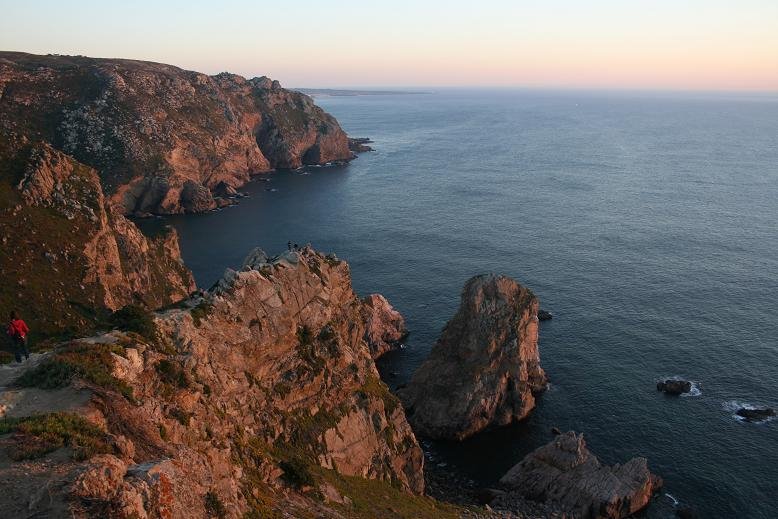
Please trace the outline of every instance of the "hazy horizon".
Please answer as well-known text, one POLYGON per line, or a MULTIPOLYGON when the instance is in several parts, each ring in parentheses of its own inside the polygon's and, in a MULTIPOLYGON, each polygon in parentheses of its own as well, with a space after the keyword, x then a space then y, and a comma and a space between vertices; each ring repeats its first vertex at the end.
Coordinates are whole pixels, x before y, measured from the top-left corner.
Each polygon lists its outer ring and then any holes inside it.
POLYGON ((156 61, 210 74, 227 71, 249 77, 266 75, 294 88, 320 88, 405 89, 461 87, 775 92, 778 85, 778 2, 747 0, 736 5, 721 1, 692 1, 682 5, 666 0, 625 4, 611 0, 603 0, 584 7, 570 0, 554 0, 539 6, 499 0, 479 4, 433 1, 422 6, 404 0, 385 5, 365 5, 350 1, 327 7, 310 0, 299 1, 293 6, 242 0, 229 0, 216 6, 205 1, 156 3, 144 0, 131 5, 112 5, 90 0, 61 4, 46 0, 27 5, 1 0, 0 49, 41 54, 50 53, 156 61))

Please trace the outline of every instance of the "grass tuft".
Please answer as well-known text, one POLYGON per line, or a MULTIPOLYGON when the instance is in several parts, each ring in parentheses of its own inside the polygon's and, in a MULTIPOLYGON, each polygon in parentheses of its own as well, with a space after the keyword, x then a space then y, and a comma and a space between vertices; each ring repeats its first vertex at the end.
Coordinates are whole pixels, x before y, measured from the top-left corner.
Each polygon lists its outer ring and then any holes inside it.
POLYGON ((123 381, 113 376, 112 371, 113 362, 112 354, 123 354, 124 350, 121 346, 106 344, 91 344, 74 341, 58 348, 50 356, 35 367, 26 371, 16 380, 16 384, 25 387, 36 387, 47 390, 56 389, 68 385, 73 377, 81 378, 98 386, 114 390, 120 393, 129 400, 133 401, 132 388, 123 381))
POLYGON ((20 418, 5 418, 0 420, 0 435, 14 433, 14 447, 9 453, 9 457, 15 460, 34 459, 63 447, 69 447, 73 449, 73 458, 80 461, 87 459, 94 455, 111 452, 106 433, 77 414, 63 412, 20 418))

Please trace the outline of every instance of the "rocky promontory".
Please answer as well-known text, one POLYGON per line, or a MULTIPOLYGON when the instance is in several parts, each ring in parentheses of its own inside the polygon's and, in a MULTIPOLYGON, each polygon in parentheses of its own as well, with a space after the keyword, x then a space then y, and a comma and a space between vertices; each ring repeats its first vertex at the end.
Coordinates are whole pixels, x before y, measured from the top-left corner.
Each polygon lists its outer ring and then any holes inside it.
POLYGON ((492 504, 495 508, 510 510, 514 499, 520 504, 527 500, 541 502, 558 511, 560 517, 568 517, 572 519, 620 519, 630 516, 645 507, 662 483, 661 479, 650 472, 645 458, 634 458, 623 465, 605 466, 587 448, 582 434, 578 435, 573 432, 568 432, 558 436, 548 444, 533 451, 504 475, 500 481, 507 491, 495 499, 492 504))
POLYGON ((256 250, 239 271, 229 270, 212 291, 149 318, 144 325, 120 331, 61 344, 18 380, 12 394, 3 394, 5 421, 0 422, 0 457, 13 456, 16 464, 0 463, 0 481, 26 471, 26 482, 0 503, 9 514, 63 514, 61 506, 77 517, 208 517, 216 506, 228 517, 239 517, 250 512, 273 518, 285 510, 296 516, 303 509, 327 508, 313 497, 345 506, 364 497, 353 490, 351 477, 387 482, 382 494, 399 492, 411 501, 423 491, 423 457, 399 402, 380 380, 364 337, 360 299, 352 291, 348 264, 306 249, 271 258, 256 250), (39 421, 56 427, 56 432, 44 436, 39 421), (54 498, 35 498, 39 488, 47 488, 54 498), (60 446, 76 449, 73 455, 58 451, 60 446), (28 456, 42 461, 24 462, 28 456))
POLYGON ((469 280, 464 287, 458 312, 446 325, 440 338, 425 361, 414 374, 408 385, 399 392, 414 430, 419 434, 433 438, 464 439, 488 427, 503 425, 525 418, 536 404, 533 394, 546 388, 546 376, 540 365, 538 347, 538 300, 530 290, 509 277, 493 275, 480 275, 469 280))
MULTIPOLYGON (((125 214, 202 212, 224 204, 220 191, 241 186, 255 174, 278 168, 297 168, 306 164, 323 164, 352 159, 348 138, 335 119, 314 104, 309 96, 282 88, 278 82, 265 77, 247 79, 227 72, 211 76, 163 64, 131 60, 52 55, 43 56, 14 52, 0 52, 0 134, 14 143, 43 142, 96 171, 112 204, 125 214)), ((9 159, 4 154, 0 145, 0 161, 9 159)))

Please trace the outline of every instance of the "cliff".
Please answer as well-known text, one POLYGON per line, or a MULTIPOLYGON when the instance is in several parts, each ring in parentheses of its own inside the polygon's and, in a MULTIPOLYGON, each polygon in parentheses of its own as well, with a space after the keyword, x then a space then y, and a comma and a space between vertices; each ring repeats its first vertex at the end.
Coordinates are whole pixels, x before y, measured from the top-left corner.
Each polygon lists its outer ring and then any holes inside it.
POLYGON ((230 270, 212 291, 147 319, 136 318, 131 331, 117 331, 60 345, 0 396, 0 408, 7 416, 0 424, 0 482, 16 481, 0 500, 5 516, 31 513, 85 517, 282 517, 282 512, 295 517, 364 517, 389 516, 379 510, 390 501, 398 510, 392 517, 456 517, 454 508, 423 497, 422 454, 399 403, 380 380, 364 337, 361 302, 353 293, 347 264, 308 249, 271 259, 255 250, 239 272, 230 270))
POLYGON ((201 212, 225 203, 218 195, 247 183, 251 175, 277 168, 296 168, 302 165, 350 160, 349 140, 334 118, 315 105, 309 96, 281 88, 278 82, 264 77, 249 79, 226 73, 210 76, 162 64, 129 60, 0 52, 0 134, 44 142, 98 172, 107 196, 124 214, 201 212))
POLYGON ((404 318, 381 294, 372 294, 362 299, 362 318, 365 323, 365 340, 374 359, 399 346, 401 342, 408 334, 404 318))
POLYGON ((482 275, 470 279, 463 289, 460 306, 456 314, 446 325, 440 338, 425 361, 414 374, 410 382, 399 393, 415 431, 423 436, 461 440, 491 426, 505 425, 525 418, 535 405, 534 393, 546 388, 546 376, 540 365, 538 347, 538 300, 531 291, 506 276, 482 275))
POLYGON ((156 239, 145 238, 133 223, 112 208, 105 198, 96 171, 47 144, 20 139, 12 141, 0 137, 0 266, 0 306, 6 311, 17 308, 31 326, 36 337, 63 334, 79 334, 88 332, 109 312, 130 304, 139 304, 155 308, 183 299, 196 287, 191 274, 181 261, 176 233, 172 230, 156 239))

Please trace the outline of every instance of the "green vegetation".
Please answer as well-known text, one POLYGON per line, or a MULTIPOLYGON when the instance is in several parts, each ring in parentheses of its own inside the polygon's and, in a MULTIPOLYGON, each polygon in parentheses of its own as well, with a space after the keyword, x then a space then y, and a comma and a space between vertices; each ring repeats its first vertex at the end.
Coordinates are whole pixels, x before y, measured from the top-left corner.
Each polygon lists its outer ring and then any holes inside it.
POLYGON ((159 339, 159 332, 154 321, 153 313, 144 307, 137 305, 128 305, 115 312, 109 317, 108 322, 112 327, 122 330, 136 333, 151 343, 156 343, 159 339))
POLYGON ((278 464, 284 472, 282 478, 289 484, 296 488, 311 487, 315 486, 315 481, 310 469, 310 464, 304 459, 299 457, 295 457, 290 459, 282 461, 278 464))
MULTIPOLYGON (((317 346, 314 340, 313 334, 308 326, 301 326, 298 330, 297 334, 298 340, 297 352, 301 359, 309 369, 314 376, 319 374, 325 368, 325 360, 318 355, 317 346)), ((300 376, 302 373, 298 373, 300 376)))
POLYGON ((191 310, 191 314, 193 321, 194 325, 199 328, 201 325, 203 320, 206 320, 211 314, 213 310, 213 306, 209 301, 203 300, 196 306, 191 310))
POLYGON ((205 510, 209 517, 214 517, 219 519, 223 519, 227 517, 227 511, 217 494, 213 491, 208 491, 204 497, 204 504, 205 510))
POLYGON ((9 457, 15 460, 32 459, 40 457, 48 453, 63 447, 70 447, 73 451, 73 458, 77 460, 85 460, 96 454, 112 452, 107 440, 106 433, 80 416, 72 413, 52 413, 43 415, 20 418, 5 418, 0 420, 0 435, 15 433, 13 449, 9 449, 9 457))
POLYGON ((180 365, 168 359, 162 359, 157 363, 155 367, 163 383, 172 387, 181 389, 189 387, 190 383, 185 373, 180 365))
MULTIPOLYGON (((9 364, 15 360, 14 354, 9 351, 0 350, 0 365, 7 364, 9 364)), ((9 342, 9 348, 10 346, 10 341, 6 341, 9 342)))
POLYGON ((112 354, 124 355, 124 350, 121 346, 109 344, 91 344, 74 341, 60 347, 36 367, 26 371, 16 380, 16 384, 25 387, 37 387, 48 390, 63 387, 70 383, 72 377, 77 377, 101 387, 119 392, 129 400, 133 401, 132 389, 123 381, 113 376, 111 369, 113 363, 112 354))
POLYGON ((371 480, 359 477, 341 475, 334 471, 318 468, 317 475, 337 489, 339 493, 350 498, 353 503, 345 505, 331 504, 345 517, 351 519, 370 519, 379 517, 383 519, 453 519, 461 517, 463 509, 454 505, 440 502, 428 497, 411 494, 385 481, 371 480))
POLYGON ((387 386, 377 377, 373 375, 368 375, 363 384, 358 390, 358 394, 364 397, 374 397, 383 400, 386 414, 390 416, 400 404, 399 399, 391 393, 387 386))

